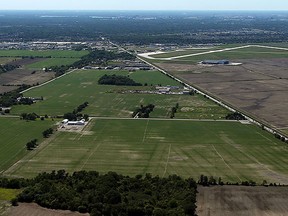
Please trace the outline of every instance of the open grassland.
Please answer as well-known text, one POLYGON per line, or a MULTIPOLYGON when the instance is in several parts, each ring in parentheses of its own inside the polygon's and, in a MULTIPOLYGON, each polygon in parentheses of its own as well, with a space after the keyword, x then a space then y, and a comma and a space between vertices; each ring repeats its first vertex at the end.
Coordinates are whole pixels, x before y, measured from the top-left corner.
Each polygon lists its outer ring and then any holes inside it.
POLYGON ((20 192, 20 190, 14 189, 8 189, 0 188, 0 200, 5 201, 9 201, 17 196, 20 192))
POLYGON ((42 140, 42 132, 47 129, 52 125, 52 121, 31 121, 29 122, 13 118, 6 118, 0 117, 0 135, 1 139, 0 146, 0 174, 6 169, 14 163, 22 158, 27 152, 26 147, 26 143, 34 139, 42 140))
POLYGON ((27 50, 0 50, 0 57, 20 57, 25 56, 38 57, 42 57, 61 58, 79 58, 90 53, 87 51, 82 51, 64 50, 47 50, 43 51, 27 50))
POLYGON ((45 148, 37 150, 32 154, 25 157, 17 164, 4 173, 8 175, 28 177, 34 176, 41 171, 48 171, 64 169, 70 172, 78 170, 96 170, 101 172, 114 171, 125 174, 132 175, 150 173, 154 175, 165 176, 176 174, 185 177, 193 176, 196 180, 202 174, 209 176, 221 177, 225 181, 240 182, 246 180, 253 180, 261 183, 264 179, 270 182, 288 183, 287 155, 288 151, 287 145, 277 140, 271 135, 252 125, 244 125, 238 122, 221 122, 213 121, 207 122, 183 120, 116 120, 94 119, 81 133, 69 132, 58 132, 54 138, 45 148))
POLYGON ((38 62, 26 65, 25 68, 32 69, 37 69, 48 68, 54 66, 70 65, 79 60, 81 59, 75 58, 49 58, 38 62))
POLYGON ((0 188, 0 215, 3 216, 10 215, 8 212, 11 206, 10 201, 12 199, 16 197, 21 191, 16 189, 8 189, 0 188))
POLYGON ((282 132, 288 136, 288 129, 284 129, 286 130, 281 130, 282 132))
POLYGON ((228 111, 222 108, 208 100, 198 95, 193 96, 187 95, 168 95, 150 94, 120 93, 129 90, 145 89, 148 90, 155 88, 150 86, 155 84, 180 86, 182 85, 159 72, 153 71, 138 71, 133 73, 126 71, 115 71, 79 70, 64 77, 39 88, 34 89, 25 93, 26 96, 38 97, 43 96, 44 100, 30 106, 15 106, 12 110, 12 114, 20 114, 24 112, 35 112, 41 115, 62 115, 67 112, 72 112, 78 106, 86 101, 89 102, 89 106, 83 111, 89 115, 100 116, 131 117, 132 112, 141 105, 146 105, 150 103, 156 105, 155 110, 151 113, 151 117, 169 117, 171 109, 177 102, 180 107, 175 117, 184 118, 221 118, 225 117, 228 111), (128 75, 137 82, 141 82, 143 84, 147 83, 148 87, 126 87, 98 85, 98 79, 105 74, 115 74, 128 75))

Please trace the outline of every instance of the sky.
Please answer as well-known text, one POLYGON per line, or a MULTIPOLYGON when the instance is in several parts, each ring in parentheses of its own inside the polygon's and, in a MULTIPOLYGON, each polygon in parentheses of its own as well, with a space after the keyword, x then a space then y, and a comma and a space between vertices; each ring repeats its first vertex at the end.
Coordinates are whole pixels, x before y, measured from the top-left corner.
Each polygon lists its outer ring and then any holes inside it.
POLYGON ((288 0, 1 0, 0 10, 288 10, 288 0))

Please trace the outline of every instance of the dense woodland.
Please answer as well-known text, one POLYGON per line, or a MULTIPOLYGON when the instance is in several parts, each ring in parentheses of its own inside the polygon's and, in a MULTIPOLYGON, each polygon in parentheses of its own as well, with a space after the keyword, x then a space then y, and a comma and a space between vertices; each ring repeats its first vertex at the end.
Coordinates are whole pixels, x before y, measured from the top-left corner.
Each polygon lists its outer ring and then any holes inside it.
POLYGON ((287 41, 288 32, 287 17, 287 13, 283 12, 225 12, 221 11, 217 12, 197 12, 193 11, 181 12, 161 12, 157 11, 153 12, 103 12, 99 11, 83 12, 51 12, 47 11, 29 12, 24 12, 3 11, 0 21, 0 26, 6 27, 1 29, 0 37, 0 41, 27 41, 43 39, 49 41, 93 41, 98 37, 106 37, 118 43, 150 44, 154 43, 169 44, 196 44, 219 43, 245 43, 268 42, 280 42, 287 41))
POLYGON ((12 188, 18 188, 25 187, 21 194, 18 195, 17 199, 12 202, 15 206, 17 202, 35 202, 44 207, 58 209, 77 211, 84 213, 89 212, 91 216, 105 215, 110 216, 114 215, 143 216, 156 215, 154 216, 195 215, 196 204, 196 191, 197 187, 196 182, 192 179, 183 179, 177 175, 173 175, 166 178, 162 178, 157 176, 154 177, 149 174, 130 177, 111 172, 102 175, 97 172, 93 171, 88 172, 84 171, 75 172, 71 175, 62 170, 59 171, 48 173, 42 173, 33 179, 27 180, 23 179, 15 180, 0 179, 0 186, 6 185, 12 188))

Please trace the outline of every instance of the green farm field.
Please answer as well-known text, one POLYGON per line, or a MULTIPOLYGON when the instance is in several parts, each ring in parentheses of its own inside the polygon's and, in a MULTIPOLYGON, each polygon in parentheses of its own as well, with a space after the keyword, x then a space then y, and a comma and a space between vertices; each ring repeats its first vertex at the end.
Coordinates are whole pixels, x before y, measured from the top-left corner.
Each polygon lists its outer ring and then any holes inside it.
POLYGON ((14 163, 22 158, 28 152, 26 149, 26 143, 34 139, 42 140, 42 132, 50 127, 53 123, 50 121, 29 121, 29 122, 21 120, 17 118, 8 118, 0 117, 0 135, 1 139, 0 150, 0 174, 6 169, 14 163))
POLYGON ((241 49, 233 51, 228 51, 216 53, 208 54, 197 56, 186 57, 177 59, 177 61, 190 61, 198 62, 204 59, 213 59, 211 60, 218 59, 227 59, 231 60, 236 59, 234 60, 243 59, 257 59, 284 58, 288 58, 288 51, 280 51, 271 49, 270 52, 262 51, 264 52, 258 51, 254 51, 250 49, 252 48, 246 48, 250 50, 245 51, 245 47, 244 49, 241 49))
POLYGON ((26 65, 25 68, 32 69, 39 69, 46 68, 54 66, 70 65, 79 60, 81 60, 78 58, 50 58, 31 64, 26 65))
POLYGON ((83 112, 93 116, 130 117, 135 108, 144 105, 151 103, 155 105, 155 110, 151 113, 151 117, 160 117, 164 118, 169 117, 171 108, 179 103, 179 112, 176 113, 176 118, 202 118, 217 119, 225 117, 228 112, 227 110, 206 99, 199 95, 192 96, 188 95, 166 95, 150 94, 120 93, 123 91, 141 89, 149 90, 154 87, 149 86, 158 84, 165 85, 181 86, 182 85, 157 71, 138 71, 133 73, 126 71, 110 71, 88 70, 78 70, 64 77, 39 88, 34 89, 25 93, 24 96, 38 97, 43 96, 44 100, 30 106, 15 106, 12 110, 12 114, 17 114, 34 112, 40 115, 62 115, 67 112, 72 112, 78 106, 86 101, 89 102, 89 106, 83 112), (98 79, 105 74, 115 74, 128 75, 137 82, 141 82, 143 84, 147 83, 148 87, 126 87, 98 85, 98 79))
POLYGON ((43 51, 25 50, 0 50, 0 57, 20 57, 25 56, 42 57, 61 58, 80 58, 83 56, 88 54, 90 52, 86 51, 82 51, 64 50, 47 50, 43 51))
POLYGON ((184 177, 191 177, 198 179, 201 174, 209 176, 221 177, 224 181, 239 182, 246 180, 254 180, 261 184, 264 179, 269 182, 288 183, 287 155, 288 149, 287 145, 275 139, 272 135, 252 125, 245 125, 238 122, 173 120, 121 120, 93 119, 82 132, 58 132, 54 139, 43 148, 38 150, 33 154, 27 155, 16 165, 6 171, 5 175, 31 177, 42 171, 48 171, 64 169, 70 172, 78 170, 96 170, 101 172, 114 171, 124 174, 131 175, 150 173, 154 175, 165 176, 172 174, 177 174, 184 177))

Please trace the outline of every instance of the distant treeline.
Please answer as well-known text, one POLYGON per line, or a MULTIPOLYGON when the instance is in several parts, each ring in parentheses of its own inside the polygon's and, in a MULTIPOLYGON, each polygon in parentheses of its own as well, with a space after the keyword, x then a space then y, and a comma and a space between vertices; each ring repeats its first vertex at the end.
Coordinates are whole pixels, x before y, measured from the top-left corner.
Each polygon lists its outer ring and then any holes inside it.
POLYGON ((86 12, 81 13, 77 12, 77 16, 73 13, 61 12, 59 17, 35 19, 35 17, 43 15, 36 12, 26 13, 12 13, 5 16, 1 17, 0 26, 7 26, 1 29, 0 41, 29 41, 42 39, 48 41, 91 41, 98 37, 105 36, 119 43, 150 44, 200 44, 223 43, 243 43, 274 42, 287 41, 288 32, 287 15, 283 12, 270 13, 250 12, 245 13, 241 12, 226 13, 220 12, 187 12, 183 13, 167 12, 141 13, 133 14, 122 12, 111 12, 104 14, 100 12, 86 12), (95 15, 103 18, 93 19, 95 15), (63 15, 66 17, 64 20, 63 15))
POLYGON ((126 86, 142 86, 142 84, 136 82, 130 78, 126 76, 118 75, 112 74, 114 75, 109 75, 105 74, 98 80, 98 84, 103 85, 109 85, 126 86))
POLYGON ((62 75, 66 72, 71 68, 83 68, 83 67, 93 63, 101 65, 101 64, 105 64, 110 60, 120 59, 127 60, 132 60, 136 57, 125 52, 118 53, 102 50, 93 50, 88 54, 84 56, 78 61, 70 65, 54 66, 51 67, 46 69, 46 71, 52 70, 50 71, 56 72, 56 77, 62 75))

